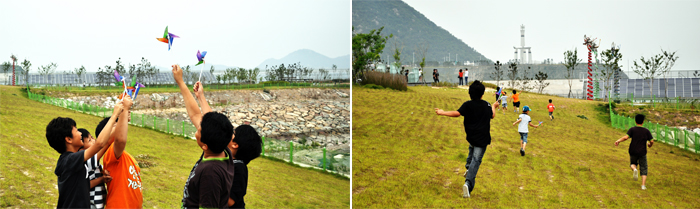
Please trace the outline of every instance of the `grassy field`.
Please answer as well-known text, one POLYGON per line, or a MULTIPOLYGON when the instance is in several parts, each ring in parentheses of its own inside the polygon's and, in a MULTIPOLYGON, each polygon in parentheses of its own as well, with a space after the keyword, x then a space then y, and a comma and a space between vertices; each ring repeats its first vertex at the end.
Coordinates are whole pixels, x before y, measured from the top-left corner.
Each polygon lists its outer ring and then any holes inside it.
MULTIPOLYGON (((74 118, 79 128, 86 128, 92 132, 101 118, 29 100, 19 87, 10 87, 2 86, 0 96, 0 172, 0 207, 39 208, 55 207, 58 196, 54 171, 56 162, 59 156, 48 144, 45 137, 45 127, 51 119, 59 116, 74 118)), ((258 158, 249 164, 249 185, 246 197, 247 206, 254 208, 346 208, 350 206, 350 181, 314 170, 297 167, 285 163, 264 158, 258 158)), ((129 126, 129 140, 126 151, 136 157, 140 164, 151 167, 141 166, 142 176, 144 208, 174 208, 179 207, 186 178, 201 152, 194 141, 154 131, 149 129, 129 126)))
MULTIPOLYGON (((500 110, 491 124, 492 143, 487 149, 476 180, 476 186, 469 200, 461 197, 465 159, 468 154, 468 147, 462 123, 463 117, 452 118, 436 115, 433 108, 456 110, 469 98, 467 89, 440 89, 429 87, 411 87, 406 92, 370 89, 353 86, 353 146, 353 171, 352 185, 353 207, 358 208, 543 208, 695 208, 700 206, 699 156, 665 144, 657 143, 648 151, 649 175, 647 182, 648 190, 641 190, 641 181, 634 181, 629 167, 628 140, 615 147, 612 143, 626 132, 610 127, 607 112, 598 110, 600 102, 578 100, 526 93, 521 94, 521 103, 535 109, 531 112, 532 122, 545 121, 539 129, 530 127, 529 141, 524 158, 519 153, 520 141, 516 126, 510 125, 518 119, 511 106, 505 116, 500 110), (551 97, 557 107, 554 122, 549 121, 546 105, 551 97)), ((495 99, 491 90, 483 98, 492 103, 495 99)))

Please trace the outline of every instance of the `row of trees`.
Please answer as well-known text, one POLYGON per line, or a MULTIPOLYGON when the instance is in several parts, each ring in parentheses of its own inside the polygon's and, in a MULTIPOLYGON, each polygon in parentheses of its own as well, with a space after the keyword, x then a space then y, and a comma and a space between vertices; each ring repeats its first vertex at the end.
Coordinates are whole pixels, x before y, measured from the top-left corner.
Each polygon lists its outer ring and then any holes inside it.
POLYGON ((531 67, 524 68, 520 70, 517 63, 511 62, 505 63, 508 68, 505 72, 503 68, 503 64, 499 61, 494 62, 494 70, 491 74, 491 77, 497 81, 496 86, 500 85, 500 82, 506 75, 509 80, 508 84, 511 89, 518 89, 522 91, 532 91, 534 88, 538 93, 542 93, 543 91, 550 83, 546 81, 548 77, 547 73, 542 72, 540 71, 532 77, 530 74, 531 67))
MULTIPOLYGON (((239 83, 255 83, 260 81, 259 74, 261 69, 257 68, 252 69, 238 68, 226 68, 223 74, 215 76, 218 83, 229 84, 236 82, 239 83)), ((213 65, 210 70, 213 75, 214 69, 213 65)))
MULTIPOLYGON (((31 70, 32 63, 25 58, 21 63, 15 63, 15 65, 19 64, 22 70, 19 75, 21 76, 15 76, 24 80, 25 84, 28 83, 29 76, 28 76, 31 70)), ((50 64, 39 66, 38 71, 40 75, 45 76, 50 75, 54 73, 58 65, 52 62, 50 64)), ((0 70, 6 73, 12 69, 12 62, 7 61, 0 64, 0 70)), ((17 60, 17 55, 11 55, 11 60, 17 60)))

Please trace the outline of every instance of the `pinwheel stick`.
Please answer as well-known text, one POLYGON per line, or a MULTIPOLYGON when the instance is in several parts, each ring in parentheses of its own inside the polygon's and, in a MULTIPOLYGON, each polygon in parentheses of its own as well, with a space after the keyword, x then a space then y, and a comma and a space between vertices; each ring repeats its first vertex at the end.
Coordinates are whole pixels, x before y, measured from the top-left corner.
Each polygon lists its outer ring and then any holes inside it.
POLYGON ((125 83, 125 79, 121 79, 121 81, 123 85, 124 90, 121 97, 120 101, 123 100, 124 96, 127 94, 127 88, 125 83))
POLYGON ((203 63, 203 65, 200 71, 199 80, 197 80, 201 82, 201 79, 203 70, 205 63, 203 63))

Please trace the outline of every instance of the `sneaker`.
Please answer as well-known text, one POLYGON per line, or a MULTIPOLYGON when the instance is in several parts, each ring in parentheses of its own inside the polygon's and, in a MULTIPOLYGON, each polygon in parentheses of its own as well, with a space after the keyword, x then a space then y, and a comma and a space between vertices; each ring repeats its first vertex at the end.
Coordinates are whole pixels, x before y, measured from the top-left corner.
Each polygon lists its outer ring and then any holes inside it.
POLYGON ((638 171, 636 168, 633 173, 633 176, 634 180, 638 180, 638 171))
POLYGON ((470 198, 470 194, 468 184, 468 182, 464 182, 466 183, 463 186, 463 190, 462 197, 465 198, 470 198))
POLYGON ((643 185, 641 186, 642 190, 646 190, 647 189, 645 185, 643 185))
POLYGON ((521 156, 524 156, 525 152, 522 148, 521 148, 520 152, 521 156))

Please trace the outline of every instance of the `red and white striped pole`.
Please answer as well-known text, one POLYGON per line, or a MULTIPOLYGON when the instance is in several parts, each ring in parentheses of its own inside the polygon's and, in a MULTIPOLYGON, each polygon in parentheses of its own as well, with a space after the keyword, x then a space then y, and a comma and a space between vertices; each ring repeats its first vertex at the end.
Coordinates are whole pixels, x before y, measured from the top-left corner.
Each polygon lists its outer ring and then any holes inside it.
POLYGON ((588 73, 587 96, 587 100, 593 100, 593 87, 592 68, 592 59, 591 50, 592 52, 591 45, 589 44, 587 44, 588 52, 588 73))

